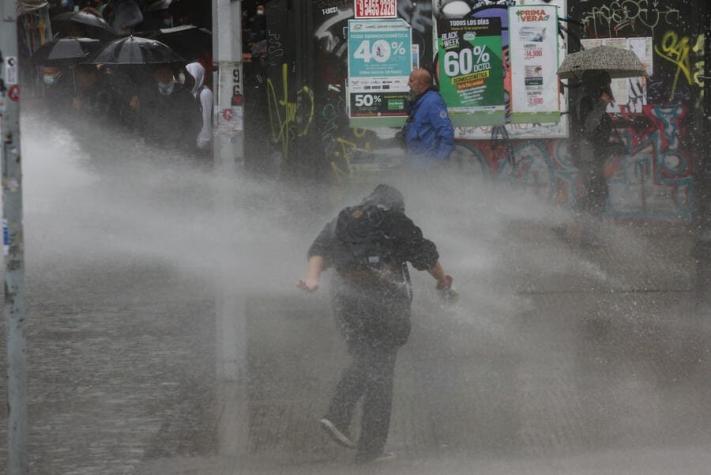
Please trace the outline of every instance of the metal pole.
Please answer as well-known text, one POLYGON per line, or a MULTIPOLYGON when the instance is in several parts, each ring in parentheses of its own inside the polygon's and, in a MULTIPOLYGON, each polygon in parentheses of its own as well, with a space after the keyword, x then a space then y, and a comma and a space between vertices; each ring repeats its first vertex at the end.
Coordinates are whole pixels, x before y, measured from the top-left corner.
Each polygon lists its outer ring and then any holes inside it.
POLYGON ((7 337, 8 447, 7 475, 28 474, 27 435, 26 370, 26 347, 24 331, 25 315, 24 280, 24 255, 22 181, 19 112, 20 88, 19 79, 17 27, 17 5, 15 0, 3 0, 0 27, 0 52, 3 64, 0 91, 0 110, 2 134, 3 235, 5 267, 5 312, 7 337))
MULTIPOLYGON (((237 294, 232 284, 234 269, 228 260, 224 260, 219 272, 219 284, 216 297, 216 359, 218 419, 218 455, 237 462, 247 446, 248 424, 246 385, 247 352, 246 345, 246 319, 243 296, 237 294)), ((224 177, 234 177, 237 168, 242 166, 244 157, 242 41, 242 20, 241 1, 213 0, 213 56, 218 65, 218 78, 214 148, 215 172, 224 177)), ((223 186, 224 180, 219 180, 217 190, 217 206, 228 216, 234 215, 234 197, 232 188, 223 186)))
POLYGON ((243 105, 244 99, 243 69, 242 58, 242 0, 213 0, 213 54, 218 66, 218 77, 215 138, 214 157, 216 166, 223 172, 230 172, 235 170, 235 165, 241 166, 244 158, 244 109, 243 105))
POLYGON ((711 306, 711 157, 706 152, 711 144, 711 11, 707 10, 703 18, 703 26, 705 38, 704 105, 701 143, 703 144, 701 155, 698 160, 697 195, 696 199, 697 225, 696 255, 697 271, 696 294, 697 312, 707 312, 711 306))

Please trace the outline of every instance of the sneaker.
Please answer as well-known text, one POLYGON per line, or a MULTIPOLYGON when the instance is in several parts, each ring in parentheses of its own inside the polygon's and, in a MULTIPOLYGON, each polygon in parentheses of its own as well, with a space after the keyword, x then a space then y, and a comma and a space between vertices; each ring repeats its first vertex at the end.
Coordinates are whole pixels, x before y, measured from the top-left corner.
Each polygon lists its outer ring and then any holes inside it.
POLYGON ((335 442, 344 447, 352 449, 356 448, 355 444, 345 432, 337 428, 336 425, 327 418, 323 417, 319 422, 322 428, 335 442))
POLYGON ((388 462, 393 460, 396 458, 396 454, 392 452, 383 452, 381 455, 372 460, 372 462, 377 463, 388 462))
POLYGON ((355 463, 359 465, 363 464, 374 463, 383 463, 391 461, 395 459, 396 455, 392 452, 383 452, 377 456, 361 454, 357 454, 355 459, 355 463))

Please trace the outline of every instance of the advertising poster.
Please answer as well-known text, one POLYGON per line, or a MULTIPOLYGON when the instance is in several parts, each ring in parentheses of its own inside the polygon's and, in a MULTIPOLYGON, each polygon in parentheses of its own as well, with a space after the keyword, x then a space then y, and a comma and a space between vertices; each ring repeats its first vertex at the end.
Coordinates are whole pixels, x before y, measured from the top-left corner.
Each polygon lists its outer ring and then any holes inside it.
MULTIPOLYGON (((517 122, 511 124, 512 98, 512 75, 510 57, 510 39, 512 35, 510 30, 508 9, 515 6, 529 6, 541 5, 557 7, 558 17, 567 17, 567 0, 509 0, 494 2, 467 2, 470 8, 468 13, 461 12, 464 18, 478 18, 495 17, 500 19, 502 27, 502 44, 504 63, 504 91, 506 103, 507 119, 505 129, 510 139, 566 138, 569 133, 567 109, 567 88, 559 88, 561 114, 559 122, 542 122, 536 121, 528 123, 517 122)), ((482 125, 484 126, 463 126, 455 128, 455 137, 470 140, 490 140, 495 133, 499 133, 495 126, 482 125)), ((567 42, 558 39, 558 56, 560 62, 567 56, 567 42)), ((465 2, 455 2, 461 5, 465 2)))
POLYGON ((350 20, 348 32, 348 84, 349 114, 351 126, 364 127, 399 126, 403 124, 407 114, 405 109, 409 93, 408 79, 412 69, 412 51, 411 28, 403 19, 394 20, 350 20))
POLYGON ((448 107, 451 120, 455 126, 502 125, 505 121, 504 72, 502 57, 501 22, 499 18, 476 18, 454 19, 440 18, 437 23, 438 73, 440 92, 448 107))
POLYGON ((536 5, 509 7, 510 48, 512 116, 511 121, 515 123, 533 123, 558 122, 560 118, 560 106, 559 83, 557 76, 558 62, 558 27, 557 10, 555 6, 536 5))

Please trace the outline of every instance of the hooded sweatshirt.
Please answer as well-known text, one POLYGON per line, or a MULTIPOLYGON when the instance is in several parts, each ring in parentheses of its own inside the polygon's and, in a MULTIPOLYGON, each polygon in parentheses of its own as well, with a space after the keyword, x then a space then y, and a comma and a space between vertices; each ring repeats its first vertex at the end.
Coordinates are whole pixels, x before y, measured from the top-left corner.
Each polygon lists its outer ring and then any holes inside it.
POLYGON ((206 69, 198 62, 194 62, 187 65, 186 69, 194 79, 194 85, 191 92, 195 98, 199 103, 201 107, 202 121, 202 127, 197 137, 197 147, 203 150, 209 148, 212 141, 213 96, 213 92, 204 85, 206 69))
MULTIPOLYGON (((361 202, 361 206, 373 205, 380 209, 381 213, 371 223, 374 233, 386 240, 390 241, 394 250, 388 258, 388 263, 392 269, 401 269, 404 262, 410 262, 416 270, 429 270, 437 263, 439 256, 436 246, 432 241, 424 238, 421 229, 415 225, 411 219, 404 214, 405 207, 402 194, 396 189, 387 185, 378 185, 375 190, 361 202)), ((340 271, 352 264, 351 255, 352 249, 348 239, 341 239, 349 233, 343 227, 339 228, 339 220, 343 224, 347 223, 359 206, 343 208, 337 217, 326 225, 312 244, 308 252, 308 258, 317 255, 325 258, 327 267, 333 266, 340 271)))

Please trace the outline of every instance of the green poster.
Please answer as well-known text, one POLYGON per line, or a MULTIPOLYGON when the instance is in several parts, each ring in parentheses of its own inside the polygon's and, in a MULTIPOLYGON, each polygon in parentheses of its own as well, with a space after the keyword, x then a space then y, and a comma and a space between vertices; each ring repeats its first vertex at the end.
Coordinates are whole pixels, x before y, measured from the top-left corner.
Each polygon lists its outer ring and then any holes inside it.
POLYGON ((505 123, 504 72, 502 57, 501 22, 500 18, 468 18, 464 19, 440 19, 437 24, 438 62, 438 75, 440 92, 448 107, 451 120, 455 126, 470 126, 501 125, 505 123))

